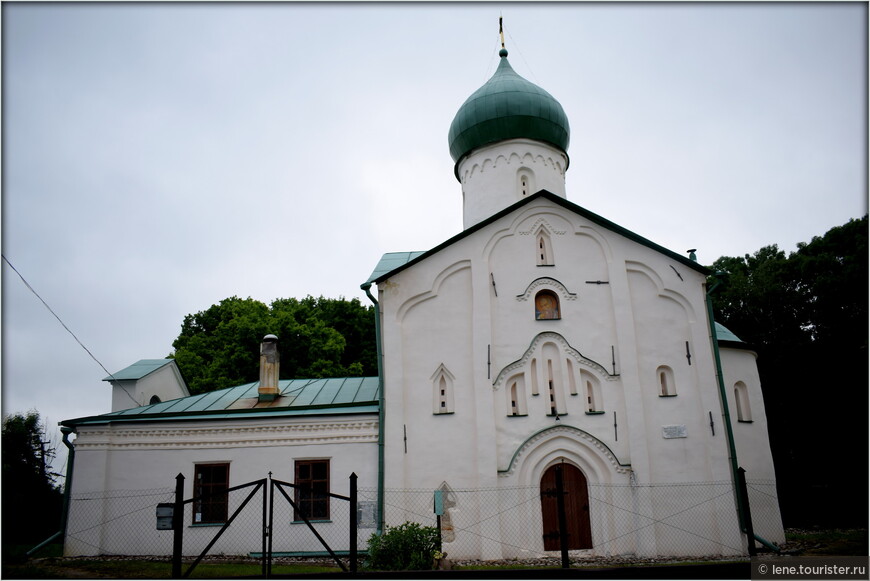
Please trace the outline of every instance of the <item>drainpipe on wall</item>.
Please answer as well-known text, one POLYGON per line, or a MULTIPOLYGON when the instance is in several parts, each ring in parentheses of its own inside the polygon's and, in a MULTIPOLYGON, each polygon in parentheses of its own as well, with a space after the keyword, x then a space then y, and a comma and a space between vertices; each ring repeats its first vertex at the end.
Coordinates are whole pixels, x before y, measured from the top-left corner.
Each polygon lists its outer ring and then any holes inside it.
POLYGON ((65 535, 68 522, 68 516, 70 505, 72 480, 73 478, 73 470, 75 458, 75 449, 73 445, 68 439, 69 435, 75 432, 74 428, 63 426, 60 428, 63 435, 62 441, 68 449, 68 457, 65 481, 62 518, 60 532, 65 535))
POLYGON ((45 546, 49 544, 58 538, 64 536, 67 527, 68 517, 75 452, 73 445, 68 439, 69 434, 74 433, 74 429, 63 425, 61 428, 63 442, 68 449, 68 457, 65 481, 61 520, 59 531, 50 536, 50 537, 26 552, 26 556, 29 557, 45 546))
MULTIPOLYGON (((745 511, 748 504, 748 498, 743 497, 738 484, 738 465, 731 420, 723 374, 719 347, 715 329, 715 323, 711 295, 722 282, 717 278, 725 273, 717 271, 713 275, 716 279, 715 283, 706 291, 706 299, 708 316, 717 375, 717 379, 723 413, 723 422, 725 426, 726 439, 728 444, 732 481, 736 490, 739 525, 741 532, 748 534, 747 521, 745 511)), ((780 552, 779 547, 755 534, 753 534, 754 539, 776 552, 780 552)))
MULTIPOLYGON (((725 387, 717 335, 716 335, 711 294, 722 282, 717 278, 714 284, 706 291, 706 300, 712 347, 716 366, 717 380, 723 413, 726 437, 729 453, 729 457, 732 479, 736 490, 738 479, 738 465, 727 397, 727 392, 725 387)), ((745 519, 743 503, 738 494, 738 512, 740 529, 745 533, 745 519)), ((714 278, 723 273, 715 272, 714 278)))
POLYGON ((385 409, 383 358, 382 340, 381 336, 379 303, 370 292, 371 282, 360 285, 374 305, 375 313, 375 322, 376 344, 378 375, 378 391, 379 395, 378 418, 378 475, 377 508, 378 519, 376 534, 380 535, 384 532, 385 526, 384 501, 385 471, 384 425, 385 409))

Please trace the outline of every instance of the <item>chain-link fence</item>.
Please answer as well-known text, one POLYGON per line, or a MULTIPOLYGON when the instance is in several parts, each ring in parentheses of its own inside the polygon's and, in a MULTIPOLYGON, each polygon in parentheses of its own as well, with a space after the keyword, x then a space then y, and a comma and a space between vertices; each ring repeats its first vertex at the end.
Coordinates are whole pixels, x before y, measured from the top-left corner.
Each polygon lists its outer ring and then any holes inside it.
MULTIPOLYGON (((588 485, 588 517, 593 547, 573 555, 705 556, 746 554, 746 540, 740 533, 733 483, 725 481, 675 484, 588 485)), ((544 517, 539 486, 478 489, 442 489, 444 510, 440 521, 444 550, 454 559, 526 559, 554 555, 544 549, 544 517)), ((156 489, 74 494, 71 500, 65 550, 66 555, 172 555, 173 531, 156 529, 156 505, 174 502, 173 488, 156 489)), ((269 489, 267 485, 256 492, 209 551, 210 555, 260 555, 263 550, 263 527, 268 521, 268 505, 263 504, 269 489)), ((272 552, 274 556, 324 556, 327 551, 283 495, 276 490, 272 507, 272 552)), ((384 521, 390 527, 409 521, 435 527, 434 490, 387 489, 384 493, 384 521)), ((755 533, 773 543, 784 541, 774 481, 751 481, 747 481, 755 533)), ((349 553, 350 503, 331 497, 326 518, 311 519, 311 524, 337 555, 349 553)), ((223 523, 203 523, 196 515, 195 502, 184 505, 184 556, 198 556, 218 534, 223 523)), ((357 549, 364 550, 377 525, 378 490, 359 489, 357 549)), ((244 488, 228 493, 227 517, 234 515, 254 488, 244 488)))
MULTIPOLYGON (((208 555, 261 556, 264 551, 264 526, 272 522, 271 550, 274 556, 323 556, 329 553, 321 539, 340 557, 349 553, 349 535, 351 519, 350 502, 331 496, 326 503, 326 514, 309 520, 317 536, 281 492, 281 488, 295 501, 292 487, 276 487, 270 513, 268 504, 264 504, 264 499, 272 496, 268 485, 258 487, 253 484, 232 490, 226 494, 226 507, 218 510, 220 518, 215 519, 213 506, 211 519, 201 503, 185 502, 182 515, 183 531, 183 556, 199 556, 216 537, 227 520, 233 520, 208 551, 208 555)), ((157 530, 157 505, 174 503, 174 488, 72 494, 64 553, 69 556, 100 555, 171 555, 173 550, 173 530, 157 530)), ((374 532, 374 520, 370 518, 358 527, 358 549, 365 547, 369 532, 374 532)))
MULTIPOLYGON (((740 531, 734 486, 730 481, 670 484, 632 485, 588 484, 588 519, 592 542, 591 549, 572 551, 575 556, 643 555, 692 556, 745 555, 748 550, 740 531)), ((444 491, 444 513, 441 519, 443 549, 453 559, 530 559, 554 555, 544 548, 545 525, 540 487, 531 486, 484 489, 449 489, 444 491)), ((389 489, 385 491, 385 524, 395 527, 407 520, 434 527, 437 521, 433 509, 434 491, 389 489)), ((750 497, 755 532, 774 543, 784 541, 774 482, 749 481, 750 497)), ((375 501, 378 494, 375 489, 360 490, 360 500, 375 501)))
POLYGON ((124 555, 155 554, 170 555, 172 551, 172 531, 156 531, 156 506, 160 503, 172 502, 174 498, 174 487, 155 489, 79 493, 71 495, 65 542, 65 555, 71 556, 86 555, 124 555))

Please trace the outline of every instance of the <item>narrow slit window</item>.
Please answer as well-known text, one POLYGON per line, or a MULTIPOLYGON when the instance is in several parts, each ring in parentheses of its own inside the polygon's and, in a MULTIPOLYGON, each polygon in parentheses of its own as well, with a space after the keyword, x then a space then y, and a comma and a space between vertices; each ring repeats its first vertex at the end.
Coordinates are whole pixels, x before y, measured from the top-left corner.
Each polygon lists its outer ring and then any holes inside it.
POLYGON ((539 266, 550 266, 554 265, 554 259, 551 240, 547 231, 542 228, 538 233, 536 237, 536 264, 539 266))
POLYGON ((745 383, 741 382, 736 382, 734 389, 735 401, 737 409, 738 421, 743 422, 751 422, 752 420, 748 396, 748 389, 745 383))
POLYGON ((548 389, 549 399, 550 415, 557 415, 556 397, 553 373, 553 369, 552 360, 548 359, 547 363, 548 381, 548 389))
POLYGON ((433 406, 433 414, 450 414, 454 412, 454 379, 451 373, 441 364, 431 378, 432 382, 433 406))
POLYGON ((508 399, 508 416, 523 416, 527 415, 527 409, 523 373, 513 377, 507 384, 511 386, 507 393, 508 399))
POLYGON ((571 359, 566 359, 566 368, 568 380, 570 394, 574 396, 578 395, 577 386, 574 371, 574 367, 572 363, 571 359))
POLYGON ((586 385, 587 397, 587 411, 596 411, 596 404, 595 400, 593 387, 591 382, 587 381, 586 385))
POLYGON ((586 411, 587 414, 602 414, 604 408, 600 385, 597 379, 585 372, 581 372, 581 380, 583 391, 585 397, 586 411))
POLYGON ((533 191, 532 182, 532 177, 531 172, 525 168, 517 175, 517 184, 519 196, 521 198, 528 196, 533 191))
POLYGON ((531 369, 530 376, 531 374, 532 391, 532 395, 535 396, 539 395, 538 377, 537 368, 537 360, 533 357, 530 368, 531 369))

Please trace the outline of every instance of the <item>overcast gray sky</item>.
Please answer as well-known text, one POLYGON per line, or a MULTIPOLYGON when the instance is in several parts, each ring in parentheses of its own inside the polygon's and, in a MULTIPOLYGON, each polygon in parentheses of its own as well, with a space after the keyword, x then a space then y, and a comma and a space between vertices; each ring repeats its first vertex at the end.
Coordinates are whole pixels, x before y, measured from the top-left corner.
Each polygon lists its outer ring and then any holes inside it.
MULTIPOLYGON (((446 139, 449 123, 464 100, 490 77, 497 63, 499 14, 504 16, 510 63, 518 73, 543 87, 562 103, 571 124, 568 199, 676 252, 696 247, 702 264, 776 244, 785 250, 867 212, 867 3, 537 4, 229 4, 5 3, 2 7, 2 248, 7 258, 111 373, 141 359, 169 355, 184 316, 234 295, 268 301, 281 297, 365 297, 359 288, 384 252, 428 249, 461 231, 461 190, 453 175, 446 139)), ((51 422, 110 411, 110 394, 106 375, 4 263, 2 271, 3 413, 36 409, 51 422)))

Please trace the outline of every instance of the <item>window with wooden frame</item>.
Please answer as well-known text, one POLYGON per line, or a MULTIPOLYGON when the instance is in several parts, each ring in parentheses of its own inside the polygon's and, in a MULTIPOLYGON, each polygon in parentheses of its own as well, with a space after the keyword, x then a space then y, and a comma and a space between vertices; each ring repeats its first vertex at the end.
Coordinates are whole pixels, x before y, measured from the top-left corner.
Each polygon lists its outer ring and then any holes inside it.
POLYGON ((193 524, 218 524, 227 522, 228 513, 229 463, 195 464, 194 491, 193 524))
POLYGON ((303 521, 300 509, 308 520, 329 520, 329 493, 330 489, 329 474, 329 460, 324 458, 319 460, 295 460, 295 502, 298 508, 294 510, 294 521, 303 521))

